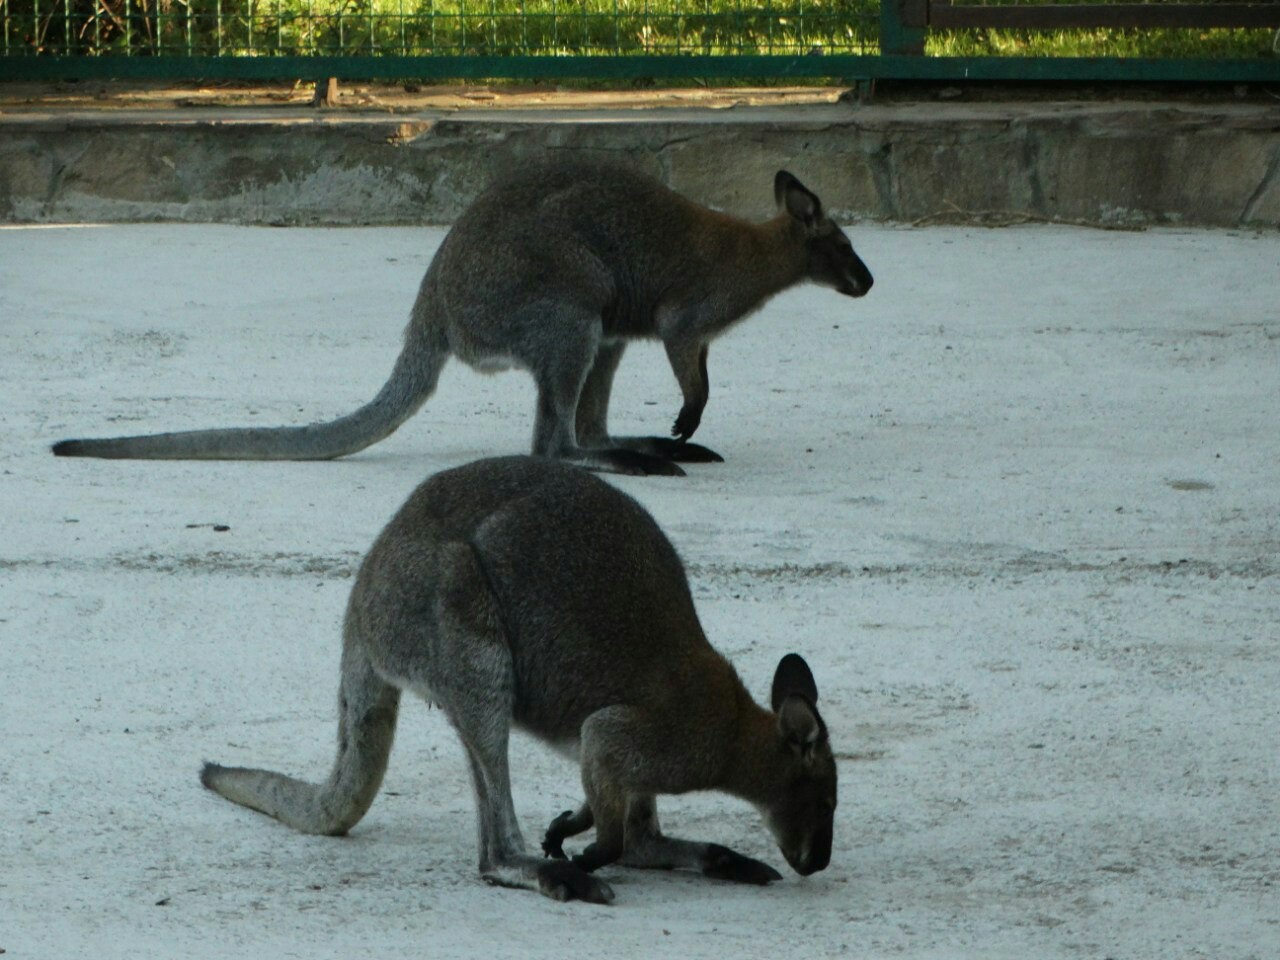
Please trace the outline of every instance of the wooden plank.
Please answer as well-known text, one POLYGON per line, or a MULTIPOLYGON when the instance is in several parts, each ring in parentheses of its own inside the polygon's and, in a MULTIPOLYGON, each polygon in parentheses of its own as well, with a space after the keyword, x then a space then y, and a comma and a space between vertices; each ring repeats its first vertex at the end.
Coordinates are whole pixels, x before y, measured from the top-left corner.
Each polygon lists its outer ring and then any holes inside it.
POLYGON ((1139 3, 1012 5, 955 4, 948 0, 929 0, 929 26, 936 29, 989 28, 1043 30, 1101 27, 1120 28, 1250 28, 1280 27, 1280 2, 1252 3, 1139 3))

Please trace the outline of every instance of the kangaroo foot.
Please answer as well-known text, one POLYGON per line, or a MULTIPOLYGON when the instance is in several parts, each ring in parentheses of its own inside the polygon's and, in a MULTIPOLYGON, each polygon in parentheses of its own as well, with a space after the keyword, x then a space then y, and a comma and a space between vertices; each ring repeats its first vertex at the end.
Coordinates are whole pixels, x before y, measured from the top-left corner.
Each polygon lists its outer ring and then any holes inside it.
POLYGON ((611 448, 586 452, 579 463, 589 469, 631 475, 684 476, 686 472, 668 458, 626 448, 611 448))
POLYGON ((670 463, 681 462, 695 462, 700 463, 723 462, 723 457, 707 447, 678 438, 671 438, 655 436, 636 436, 632 437, 613 438, 613 449, 629 451, 653 458, 659 458, 670 463))
POLYGON ((558 901, 579 900, 592 903, 607 904, 614 899, 614 892, 608 883, 593 877, 589 873, 569 862, 558 860, 529 861, 522 857, 516 861, 498 865, 482 871, 482 880, 493 886, 535 890, 547 897, 558 901))
POLYGON ((715 844, 709 844, 702 865, 702 873, 708 877, 742 883, 763 885, 782 879, 782 875, 775 869, 764 863, 737 853, 731 849, 715 844))
POLYGON ((651 437, 646 439, 648 446, 647 452, 677 462, 694 462, 698 463, 717 462, 724 462, 724 458, 716 452, 704 446, 675 438, 651 437))
POLYGON ((557 860, 542 863, 538 873, 538 890, 545 896, 560 901, 564 901, 576 899, 591 903, 608 904, 614 899, 615 895, 610 885, 569 863, 557 860))

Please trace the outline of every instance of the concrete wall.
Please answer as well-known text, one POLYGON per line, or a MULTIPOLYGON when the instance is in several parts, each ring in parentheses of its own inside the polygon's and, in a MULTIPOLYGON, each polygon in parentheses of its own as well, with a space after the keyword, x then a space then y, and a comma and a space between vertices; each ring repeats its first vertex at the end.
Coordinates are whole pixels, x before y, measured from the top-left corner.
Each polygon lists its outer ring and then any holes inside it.
POLYGON ((555 153, 625 158, 705 203, 757 218, 772 212, 772 174, 785 166, 811 186, 840 217, 911 221, 933 218, 972 220, 1019 216, 1115 225, 1158 223, 1274 227, 1280 224, 1280 108, 1262 104, 1032 103, 850 104, 758 109, 565 112, 552 110, 398 116, 383 114, 237 111, 195 112, 12 113, 0 115, 0 220, 44 222, 156 220, 348 224, 450 222, 501 166, 555 153))

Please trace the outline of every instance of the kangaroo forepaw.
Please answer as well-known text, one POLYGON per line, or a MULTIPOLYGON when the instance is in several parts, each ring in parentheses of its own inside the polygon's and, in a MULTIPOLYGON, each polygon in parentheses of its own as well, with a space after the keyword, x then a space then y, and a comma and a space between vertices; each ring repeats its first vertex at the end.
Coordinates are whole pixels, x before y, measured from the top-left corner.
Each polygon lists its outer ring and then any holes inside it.
POLYGON ((683 407, 673 425, 672 436, 680 440, 688 440, 696 431, 700 423, 702 411, 691 407, 683 407))
POLYGON ((541 845, 544 855, 548 858, 559 860, 568 860, 563 848, 563 843, 566 837, 573 835, 573 831, 568 828, 574 817, 574 811, 565 811, 553 819, 546 831, 541 845))
POLYGON ((549 859, 562 860, 567 860, 568 858, 563 849, 563 840, 559 838, 554 839, 549 836, 542 841, 541 846, 545 857, 549 859))
POLYGON ((562 902, 575 899, 591 903, 608 904, 616 897, 609 884, 592 876, 573 864, 558 860, 542 863, 538 870, 537 876, 539 892, 548 897, 562 902))
POLYGON ((701 872, 708 877, 742 883, 762 885, 781 880, 783 875, 769 865, 737 853, 723 846, 709 845, 701 872))

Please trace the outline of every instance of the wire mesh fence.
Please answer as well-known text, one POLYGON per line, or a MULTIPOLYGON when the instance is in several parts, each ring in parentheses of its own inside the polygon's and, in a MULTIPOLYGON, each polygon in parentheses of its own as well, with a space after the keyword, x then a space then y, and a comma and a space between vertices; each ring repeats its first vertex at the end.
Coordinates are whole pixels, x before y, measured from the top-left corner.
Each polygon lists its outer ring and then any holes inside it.
POLYGON ((0 0, 3 17, 3 56, 158 56, 189 57, 318 56, 343 57, 371 56, 658 55, 735 55, 864 54, 876 51, 879 8, 877 0, 459 0, 0 0))

